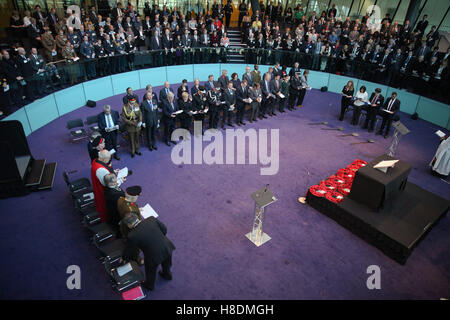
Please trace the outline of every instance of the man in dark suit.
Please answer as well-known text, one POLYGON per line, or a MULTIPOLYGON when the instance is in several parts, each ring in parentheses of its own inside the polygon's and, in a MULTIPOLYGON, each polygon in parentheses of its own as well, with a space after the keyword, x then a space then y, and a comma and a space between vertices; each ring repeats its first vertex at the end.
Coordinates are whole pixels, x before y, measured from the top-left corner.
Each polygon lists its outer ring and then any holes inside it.
MULTIPOLYGON (((276 73, 274 78, 270 83, 270 88, 271 92, 274 96, 275 97, 273 105, 273 110, 278 106, 280 113, 284 113, 285 112, 280 102, 281 102, 281 96, 280 98, 281 90, 281 86, 280 73, 276 73)), ((272 113, 275 115, 275 112, 272 113)))
POLYGON ((372 94, 369 100, 369 105, 363 109, 367 110, 366 119, 363 128, 363 129, 367 129, 368 127, 368 131, 371 132, 374 130, 375 119, 380 107, 382 106, 384 102, 384 98, 382 94, 381 93, 381 89, 379 88, 374 89, 376 90, 372 94))
POLYGON ((222 129, 225 129, 225 124, 226 122, 229 126, 234 127, 232 123, 232 110, 229 108, 234 109, 236 106, 236 94, 233 88, 233 82, 229 80, 226 89, 224 89, 223 94, 224 99, 225 103, 223 106, 223 112, 222 129))
POLYGON ((219 77, 218 82, 219 85, 222 91, 225 91, 228 87, 229 79, 227 75, 227 70, 223 69, 225 70, 222 70, 222 75, 219 77))
POLYGON ((168 93, 171 92, 173 93, 173 89, 169 87, 171 86, 170 85, 168 81, 166 81, 164 82, 164 86, 160 91, 159 98, 161 103, 163 103, 168 100, 167 99, 168 93))
POLYGON ((379 135, 383 134, 383 131, 386 126, 386 130, 383 138, 387 138, 388 135, 391 127, 392 121, 396 112, 399 111, 400 107, 400 102, 397 98, 397 93, 393 92, 391 96, 384 104, 383 109, 380 109, 379 113, 383 118, 381 126, 378 132, 376 133, 379 135))
POLYGON ((214 90, 218 90, 220 88, 216 88, 216 86, 214 82, 214 77, 213 75, 209 75, 208 77, 208 81, 206 82, 205 83, 205 89, 208 91, 214 90))
POLYGON ((273 95, 271 92, 271 88, 270 84, 271 82, 269 73, 266 73, 262 82, 261 81, 262 99, 261 110, 261 114, 263 118, 266 118, 265 114, 267 111, 268 115, 273 116, 274 112, 273 101, 273 95))
POLYGON ((133 93, 133 91, 131 87, 128 87, 126 90, 126 94, 123 98, 123 104, 128 104, 128 101, 133 98, 136 99, 136 103, 140 104, 139 103, 139 99, 137 95, 133 93))
POLYGON ((151 38, 150 46, 152 51, 156 51, 153 55, 154 60, 153 62, 154 66, 160 66, 162 63, 162 52, 157 50, 161 50, 163 49, 162 42, 159 36, 159 34, 157 30, 153 30, 153 35, 151 38))
POLYGON ((290 78, 288 106, 289 111, 290 110, 294 110, 295 108, 295 103, 298 99, 299 94, 302 86, 300 75, 300 71, 295 71, 294 76, 290 78))
POLYGON ((118 210, 118 201, 120 197, 125 197, 125 193, 119 186, 117 182, 117 176, 113 173, 109 173, 104 176, 104 181, 105 185, 104 192, 104 197, 106 202, 106 206, 108 214, 108 218, 107 223, 111 225, 116 231, 119 238, 121 234, 119 228, 120 216, 118 210))
POLYGON ((119 113, 111 109, 110 105, 104 105, 104 111, 97 116, 97 121, 100 132, 102 136, 105 140, 105 145, 107 150, 112 150, 113 148, 116 152, 112 155, 116 160, 120 160, 117 154, 117 137, 119 129, 120 120, 119 119, 119 113))
POLYGON ((157 150, 156 143, 155 145, 156 137, 156 132, 158 125, 158 108, 157 101, 150 92, 146 92, 146 93, 140 107, 143 114, 143 126, 145 127, 147 136, 148 147, 150 151, 157 150))
POLYGON ((247 80, 243 79, 240 86, 236 89, 236 105, 237 107, 236 122, 238 126, 243 125, 245 125, 245 122, 243 122, 243 119, 245 111, 245 106, 248 102, 244 101, 244 100, 249 98, 249 91, 247 85, 247 80))
POLYGON ((159 272, 160 276, 167 280, 172 280, 172 274, 170 270, 172 262, 172 253, 175 249, 173 243, 166 237, 167 231, 167 227, 157 219, 152 217, 142 220, 135 214, 127 214, 122 221, 132 231, 128 232, 126 246, 123 255, 123 259, 139 261, 139 249, 144 253, 144 259, 146 276, 146 280, 142 285, 149 290, 153 290, 158 266, 162 264, 162 271, 159 272))
MULTIPOLYGON (((178 106, 174 98, 174 94, 171 90, 167 95, 167 99, 161 100, 163 104, 163 111, 164 133, 164 137, 166 145, 170 147, 170 142, 176 145, 176 142, 171 140, 172 133, 175 129, 176 125, 176 115, 173 113, 178 110, 178 106)), ((161 92, 160 98, 162 94, 161 92)))
POLYGON ((417 32, 419 32, 419 38, 422 38, 426 29, 428 25, 428 19, 427 21, 428 15, 425 14, 423 17, 423 19, 417 23, 415 30, 417 32))

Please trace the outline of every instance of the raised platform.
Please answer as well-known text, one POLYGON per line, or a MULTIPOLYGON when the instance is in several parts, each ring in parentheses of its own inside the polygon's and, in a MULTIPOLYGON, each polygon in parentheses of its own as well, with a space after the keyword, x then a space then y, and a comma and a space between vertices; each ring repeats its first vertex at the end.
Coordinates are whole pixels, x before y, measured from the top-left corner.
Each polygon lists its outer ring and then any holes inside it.
POLYGON ((307 203, 322 213, 331 218, 353 233, 379 249, 389 257, 401 264, 405 264, 412 251, 432 228, 446 213, 450 206, 450 202, 413 184, 408 182, 404 191, 396 200, 378 211, 373 211, 368 207, 354 201, 347 197, 340 203, 334 203, 324 198, 314 196, 308 190, 307 203))

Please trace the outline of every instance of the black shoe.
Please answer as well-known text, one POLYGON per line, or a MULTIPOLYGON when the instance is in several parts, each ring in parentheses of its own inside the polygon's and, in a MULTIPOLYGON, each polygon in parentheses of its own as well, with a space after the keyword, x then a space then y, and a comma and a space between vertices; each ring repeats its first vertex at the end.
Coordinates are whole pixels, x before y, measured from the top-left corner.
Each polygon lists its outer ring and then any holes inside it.
POLYGON ((131 154, 131 157, 134 158, 134 154, 131 154))
POLYGON ((266 119, 267 119, 267 116, 263 115, 262 117, 266 119))
POLYGON ((251 123, 253 123, 253 121, 251 120, 248 121, 251 123))
POLYGON ((117 156, 117 154, 114 154, 113 157, 114 159, 119 160, 121 159, 119 158, 121 157, 117 156))
POLYGON ((168 142, 165 143, 167 144, 165 145, 170 146, 170 143, 168 142))
POLYGON ((285 111, 283 110, 281 110, 280 113, 285 113, 285 111))
POLYGON ((364 129, 368 129, 368 127, 369 126, 365 125, 361 128, 364 129))
POLYGON ((154 145, 151 147, 155 150, 159 149, 154 145))
POLYGON ((252 120, 255 122, 259 121, 255 118, 255 119, 252 120))
POLYGON ((172 274, 170 273, 165 274, 161 271, 158 272, 160 276, 166 280, 172 280, 172 274))
POLYGON ((236 124, 239 126, 241 126, 241 123, 239 122, 236 124))
POLYGON ((259 119, 262 120, 263 118, 263 116, 259 116, 259 119))
POLYGON ((247 124, 245 122, 241 121, 241 124, 243 125, 247 124))
POLYGON ((142 285, 145 289, 152 291, 154 290, 154 286, 150 286, 147 282, 143 282, 142 285))
POLYGON ((343 121, 343 117, 339 117, 339 121, 343 121))
POLYGON ((138 151, 134 153, 138 155, 141 156, 142 154, 142 153, 138 151))
POLYGON ((222 130, 225 130, 226 129, 224 125, 222 125, 221 129, 222 127, 222 130))
POLYGON ((376 134, 377 135, 381 135, 383 133, 381 131, 377 131, 376 134))
POLYGON ((148 147, 149 151, 153 151, 153 148, 150 146, 148 147))
POLYGON ((171 143, 175 145, 176 144, 178 143, 175 141, 170 141, 171 143))
POLYGON ((226 124, 229 126, 233 127, 235 126, 231 123, 226 124))

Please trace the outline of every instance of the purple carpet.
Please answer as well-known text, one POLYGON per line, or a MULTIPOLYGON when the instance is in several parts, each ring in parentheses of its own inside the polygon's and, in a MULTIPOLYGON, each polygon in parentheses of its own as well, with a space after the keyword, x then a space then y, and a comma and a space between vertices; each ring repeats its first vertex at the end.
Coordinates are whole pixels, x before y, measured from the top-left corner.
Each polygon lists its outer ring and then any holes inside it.
MULTIPOLYGON (((358 158, 369 161, 386 151, 390 140, 349 125, 350 113, 342 123, 337 120, 340 104, 340 95, 313 90, 307 93, 303 108, 248 125, 243 128, 278 128, 280 135, 280 165, 278 175, 260 176, 260 165, 174 165, 171 160, 171 149, 158 140, 158 151, 151 152, 142 144, 142 156, 131 159, 127 146, 122 140, 119 152, 122 160, 113 162, 115 169, 127 166, 134 171, 123 187, 138 184, 143 186, 143 194, 137 203, 141 206, 149 202, 168 228, 168 236, 177 247, 173 256, 173 281, 166 281, 158 277, 155 290, 146 299, 429 299, 450 298, 450 225, 448 215, 439 222, 413 252, 405 266, 400 265, 332 220, 297 200, 308 188, 358 158), (252 228, 253 204, 249 194, 268 183, 279 200, 268 209, 263 228, 273 239, 257 249, 244 235, 252 228), (381 269, 381 290, 368 290, 366 268, 377 264, 381 269), (321 130, 321 126, 308 126, 309 122, 328 121, 330 127, 345 126, 345 133, 359 132, 361 137, 337 137, 342 132, 321 130), (351 142, 363 141, 370 138, 375 139, 375 144, 350 145, 351 142)), ((90 168, 86 142, 71 143, 65 125, 68 120, 97 114, 106 103, 120 112, 122 95, 100 101, 95 109, 83 107, 52 122, 28 136, 33 157, 59 162, 53 190, 0 201, 1 222, 0 245, 1 261, 0 274, 0 298, 31 299, 121 299, 120 294, 111 287, 108 276, 99 260, 100 254, 90 242, 87 230, 81 225, 62 177, 62 171, 78 170, 70 178, 90 177, 90 168), (68 265, 78 265, 81 269, 81 290, 67 290, 68 265)), ((429 174, 428 164, 438 145, 438 139, 434 133, 439 127, 422 120, 412 121, 407 114, 401 114, 401 120, 412 132, 401 141, 397 156, 413 166, 409 181, 450 200, 450 185, 429 174)))

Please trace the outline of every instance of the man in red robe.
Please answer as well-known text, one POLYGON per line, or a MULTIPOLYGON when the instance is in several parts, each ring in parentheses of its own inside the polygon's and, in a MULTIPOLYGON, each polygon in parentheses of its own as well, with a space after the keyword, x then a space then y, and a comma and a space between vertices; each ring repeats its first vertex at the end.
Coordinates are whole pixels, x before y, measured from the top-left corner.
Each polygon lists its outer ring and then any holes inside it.
POLYGON ((93 160, 91 168, 91 177, 94 195, 95 205, 97 211, 102 222, 106 222, 108 220, 107 213, 107 209, 106 202, 104 196, 104 188, 105 184, 104 179, 105 175, 111 173, 115 174, 115 172, 110 164, 111 156, 110 152, 107 150, 103 150, 98 153, 98 158, 93 160))

